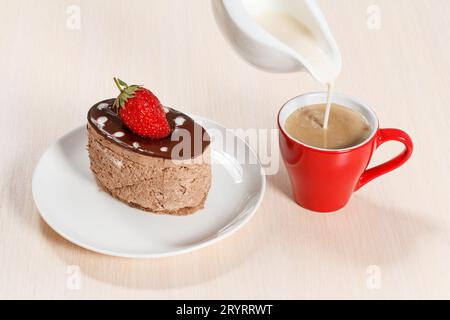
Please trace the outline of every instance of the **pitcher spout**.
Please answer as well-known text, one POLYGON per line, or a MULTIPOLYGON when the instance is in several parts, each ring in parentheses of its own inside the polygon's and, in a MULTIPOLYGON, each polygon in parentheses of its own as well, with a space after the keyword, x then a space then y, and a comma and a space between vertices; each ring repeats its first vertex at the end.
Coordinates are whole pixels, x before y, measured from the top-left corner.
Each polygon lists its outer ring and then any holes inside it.
POLYGON ((232 46, 247 62, 264 70, 272 72, 290 72, 307 71, 317 80, 324 83, 329 82, 340 73, 342 64, 341 55, 325 19, 318 5, 315 0, 212 0, 213 10, 220 29, 232 46), (294 33, 298 28, 299 33, 290 35, 288 27, 292 27, 294 33), (298 36, 304 38, 294 38, 298 36))

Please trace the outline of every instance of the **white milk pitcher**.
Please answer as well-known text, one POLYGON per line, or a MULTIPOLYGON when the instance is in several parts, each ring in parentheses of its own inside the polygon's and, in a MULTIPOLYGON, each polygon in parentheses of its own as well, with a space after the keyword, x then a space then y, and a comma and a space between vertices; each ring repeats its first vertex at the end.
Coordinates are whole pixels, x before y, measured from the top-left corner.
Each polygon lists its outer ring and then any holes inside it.
POLYGON ((332 83, 339 74, 341 70, 342 61, 340 52, 330 31, 327 23, 318 5, 315 0, 211 0, 216 20, 222 32, 233 47, 247 62, 266 71, 283 73, 303 71, 307 71, 317 80, 322 83, 332 83))

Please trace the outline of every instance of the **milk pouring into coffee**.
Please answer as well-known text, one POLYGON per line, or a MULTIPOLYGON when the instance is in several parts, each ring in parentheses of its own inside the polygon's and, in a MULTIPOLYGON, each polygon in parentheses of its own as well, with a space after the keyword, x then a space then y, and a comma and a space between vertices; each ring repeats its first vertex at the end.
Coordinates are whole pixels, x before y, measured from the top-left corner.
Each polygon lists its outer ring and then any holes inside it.
POLYGON ((332 91, 334 84, 336 78, 340 72, 340 66, 336 65, 327 53, 323 51, 322 47, 312 32, 303 24, 295 18, 287 14, 274 11, 267 11, 261 13, 255 17, 255 21, 268 32, 291 49, 299 53, 310 63, 310 67, 315 69, 316 78, 323 83, 327 85, 328 93, 327 103, 323 123, 323 129, 327 131, 331 112, 332 91))
POLYGON ((213 10, 218 24, 225 37, 236 51, 245 60, 253 65, 270 72, 283 72, 287 73, 307 71, 318 81, 327 86, 328 92, 327 105, 322 123, 323 129, 326 133, 330 121, 333 84, 340 72, 342 62, 341 55, 324 16, 315 0, 211 0, 213 10))
POLYGON ((235 51, 250 64, 268 72, 289 73, 306 71, 319 82, 328 86, 328 93, 319 92, 300 95, 288 101, 281 109, 278 115, 278 123, 280 143, 280 151, 288 172, 296 202, 304 208, 319 212, 333 212, 345 207, 353 193, 369 182, 397 168, 408 160, 412 154, 413 144, 409 136, 403 131, 396 129, 380 129, 376 115, 368 106, 344 94, 333 93, 333 84, 340 73, 342 61, 340 52, 320 8, 315 0, 211 0, 212 6, 218 26, 235 51), (403 142, 405 149, 401 154, 386 163, 367 169, 375 149, 389 141, 403 142))

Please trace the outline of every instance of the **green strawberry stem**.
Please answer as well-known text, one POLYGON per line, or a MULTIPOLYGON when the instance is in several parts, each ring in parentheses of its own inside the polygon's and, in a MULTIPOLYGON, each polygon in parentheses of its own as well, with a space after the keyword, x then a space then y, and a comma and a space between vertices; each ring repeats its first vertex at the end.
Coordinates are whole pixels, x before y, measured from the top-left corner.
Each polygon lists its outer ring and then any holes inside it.
POLYGON ((114 81, 120 92, 123 92, 123 89, 120 84, 118 79, 114 77, 114 79, 113 77, 114 81))
POLYGON ((116 85, 120 92, 120 94, 115 101, 113 107, 117 113, 119 112, 120 108, 124 108, 127 101, 130 99, 134 98, 136 92, 141 89, 141 86, 135 85, 128 86, 125 82, 118 78, 113 77, 114 81, 116 85))

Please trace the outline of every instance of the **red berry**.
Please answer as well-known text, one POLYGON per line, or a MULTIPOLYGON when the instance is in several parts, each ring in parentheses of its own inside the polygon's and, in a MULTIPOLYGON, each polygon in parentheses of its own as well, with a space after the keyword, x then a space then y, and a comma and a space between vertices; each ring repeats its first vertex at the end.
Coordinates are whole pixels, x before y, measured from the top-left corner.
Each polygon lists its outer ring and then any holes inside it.
POLYGON ((164 109, 157 97, 150 91, 140 86, 129 86, 121 80, 114 79, 121 92, 115 103, 116 108, 120 117, 125 125, 133 132, 141 136, 153 139, 161 139, 170 135, 171 131, 164 109))

